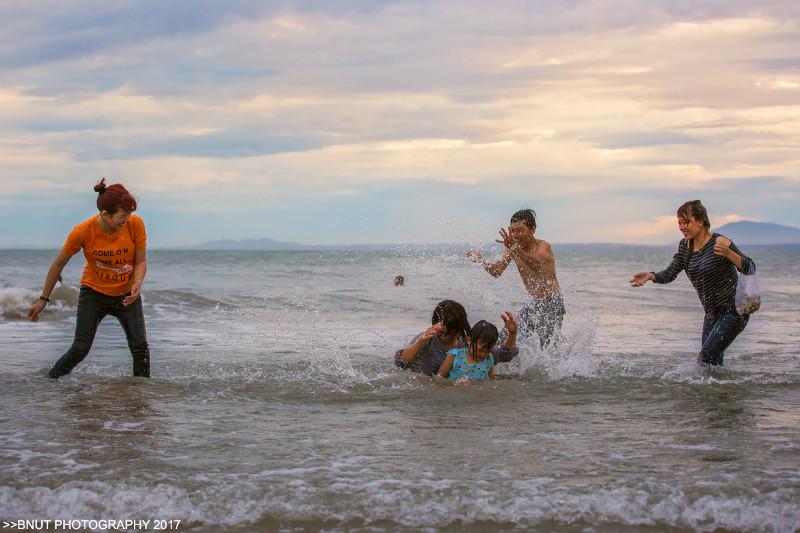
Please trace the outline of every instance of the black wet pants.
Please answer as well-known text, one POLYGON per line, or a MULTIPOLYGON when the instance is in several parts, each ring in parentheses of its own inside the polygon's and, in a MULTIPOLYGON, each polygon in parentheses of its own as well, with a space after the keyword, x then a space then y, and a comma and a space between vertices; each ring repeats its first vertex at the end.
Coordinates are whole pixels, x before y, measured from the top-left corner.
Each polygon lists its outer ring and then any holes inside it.
POLYGON ((149 348, 146 335, 141 297, 126 307, 122 303, 122 297, 105 295, 85 286, 81 286, 79 296, 77 318, 74 341, 68 351, 57 361, 49 373, 49 377, 55 379, 67 374, 86 357, 92 345, 98 326, 106 315, 112 315, 116 317, 124 330, 133 359, 133 376, 149 377, 149 348))
MULTIPOLYGON (((566 312, 562 296, 560 293, 550 297, 541 299, 532 299, 523 305, 516 317, 519 329, 519 336, 526 337, 537 336, 541 347, 543 351, 560 332, 566 312)), ((503 328, 499 337, 498 344, 504 343, 508 334, 507 329, 503 328)))
POLYGON ((543 350, 551 343, 552 338, 560 332, 566 311, 561 293, 544 299, 533 299, 524 305, 519 312, 518 316, 519 326, 525 335, 535 334, 539 339, 540 345, 543 350))
POLYGON ((740 316, 733 306, 708 311, 705 315, 702 336, 702 347, 697 362, 704 365, 722 365, 725 350, 745 328, 749 320, 749 315, 740 316))

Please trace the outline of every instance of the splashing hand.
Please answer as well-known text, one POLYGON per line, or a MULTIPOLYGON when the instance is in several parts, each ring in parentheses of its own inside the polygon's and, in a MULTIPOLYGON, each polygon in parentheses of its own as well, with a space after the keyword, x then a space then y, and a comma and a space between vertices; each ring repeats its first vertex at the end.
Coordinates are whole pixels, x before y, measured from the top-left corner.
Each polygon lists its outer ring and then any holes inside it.
POLYGON ((514 239, 510 236, 510 226, 508 229, 504 228, 500 228, 499 233, 501 239, 497 239, 495 242, 502 244, 506 248, 510 250, 515 243, 514 239))
POLYGON ((517 323, 511 312, 505 310, 500 316, 504 323, 505 328, 508 330, 509 334, 514 335, 517 333, 518 327, 517 323))
POLYGON ((466 252, 466 257, 472 261, 473 262, 477 263, 481 263, 485 260, 484 259, 482 255, 479 251, 475 250, 470 250, 466 252))
POLYGON ((446 328, 442 321, 433 325, 424 331, 420 337, 421 339, 426 340, 430 339, 434 336, 443 335, 446 333, 446 328))

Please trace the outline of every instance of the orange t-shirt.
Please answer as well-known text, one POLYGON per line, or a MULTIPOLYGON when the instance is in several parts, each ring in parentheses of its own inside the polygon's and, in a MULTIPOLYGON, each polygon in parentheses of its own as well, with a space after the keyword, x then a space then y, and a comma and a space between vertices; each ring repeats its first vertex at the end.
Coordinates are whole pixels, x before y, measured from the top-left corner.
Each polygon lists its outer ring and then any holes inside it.
POLYGON ((75 226, 67 238, 62 250, 73 256, 83 249, 86 260, 80 284, 89 287, 98 292, 111 296, 121 296, 130 291, 134 267, 135 249, 146 250, 146 234, 144 221, 133 213, 123 227, 117 232, 111 235, 103 233, 97 215, 75 226))

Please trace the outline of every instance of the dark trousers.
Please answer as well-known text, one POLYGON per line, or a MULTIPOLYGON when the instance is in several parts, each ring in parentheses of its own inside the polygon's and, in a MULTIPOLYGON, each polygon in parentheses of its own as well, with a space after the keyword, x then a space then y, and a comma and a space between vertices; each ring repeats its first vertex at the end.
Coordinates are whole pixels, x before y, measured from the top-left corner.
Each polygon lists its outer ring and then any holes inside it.
POLYGON ((540 345, 543 350, 549 345, 553 337, 560 332, 565 314, 565 308, 561 293, 551 297, 543 299, 533 299, 527 303, 520 309, 517 319, 519 323, 520 333, 524 336, 536 335, 540 341, 540 345))
POLYGON ((50 378, 58 378, 68 373, 86 357, 92 345, 98 326, 105 316, 110 314, 116 317, 124 330, 133 359, 133 376, 149 377, 149 348, 146 335, 141 297, 127 307, 122 304, 122 297, 105 295, 85 286, 81 286, 79 296, 77 318, 74 341, 68 351, 57 361, 49 373, 50 378))
POLYGON ((749 320, 749 315, 739 315, 734 307, 726 307, 708 311, 705 315, 702 336, 702 346, 697 362, 704 365, 723 365, 724 351, 745 328, 749 320))

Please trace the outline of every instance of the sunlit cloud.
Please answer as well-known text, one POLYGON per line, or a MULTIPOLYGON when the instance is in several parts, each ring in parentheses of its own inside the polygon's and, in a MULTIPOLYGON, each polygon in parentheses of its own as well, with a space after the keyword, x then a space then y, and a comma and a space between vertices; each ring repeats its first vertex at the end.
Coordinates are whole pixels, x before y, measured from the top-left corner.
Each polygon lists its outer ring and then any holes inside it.
MULTIPOLYGON (((677 225, 677 216, 673 214, 653 217, 647 220, 612 226, 605 229, 608 234, 614 234, 623 236, 621 242, 634 243, 662 243, 681 238, 677 225)), ((713 223, 712 230, 733 222, 738 222, 744 220, 757 220, 753 217, 747 217, 737 214, 722 214, 710 213, 709 217, 713 223)))
MULTIPOLYGON (((297 207, 288 216, 306 217, 327 202, 349 202, 346 215, 381 204, 385 232, 405 241, 425 241, 430 236, 402 224, 411 210, 423 228, 437 226, 437 216, 452 221, 453 241, 479 232, 468 200, 487 198, 488 218, 506 219, 506 212, 532 201, 573 221, 553 228, 552 240, 670 240, 675 236, 663 218, 686 198, 705 196, 710 209, 749 219, 800 225, 796 204, 800 181, 799 17, 791 3, 773 2, 754 8, 747 2, 699 3, 691 11, 670 3, 590 0, 522 9, 518 5, 445 2, 310 5, 200 2, 200 6, 174 17, 161 2, 54 3, 46 7, 15 1, 0 7, 0 103, 4 118, 0 126, 0 203, 21 208, 34 200, 19 197, 18 190, 32 185, 66 205, 101 176, 115 176, 155 205, 169 196, 176 226, 182 213, 250 213, 256 216, 291 203, 297 207), (416 212, 428 187, 450 191, 446 205, 416 212), (747 184, 772 204, 752 203, 734 187, 717 189, 720 182, 747 184), (608 208, 618 213, 619 223, 596 224, 608 208), (780 177, 779 193, 764 176, 780 177)), ((281 234, 262 235, 300 241, 297 221, 289 220, 281 234)), ((361 234, 342 232, 318 236, 323 241, 362 241, 361 234)), ((184 239, 197 239, 198 227, 191 227, 184 239)))
POLYGON ((800 76, 794 79, 780 78, 775 78, 761 79, 755 82, 756 87, 764 87, 773 90, 796 90, 800 89, 800 76))

